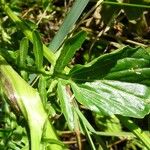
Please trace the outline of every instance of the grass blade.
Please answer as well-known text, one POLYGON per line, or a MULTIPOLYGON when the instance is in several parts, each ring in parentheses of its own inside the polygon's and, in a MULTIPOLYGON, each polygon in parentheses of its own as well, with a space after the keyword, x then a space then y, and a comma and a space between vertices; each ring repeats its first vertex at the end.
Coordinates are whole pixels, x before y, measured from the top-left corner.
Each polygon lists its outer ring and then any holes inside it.
MULTIPOLYGON (((46 112, 41 101, 41 99, 38 92, 34 89, 17 74, 10 65, 6 62, 4 58, 0 55, 0 81, 0 85, 5 94, 10 102, 11 106, 13 105, 14 107, 17 111, 22 113, 28 124, 30 130, 31 146, 31 150, 40 150, 41 143, 41 139, 43 135, 43 128, 45 128, 46 133, 44 134, 46 138, 49 138, 57 140, 57 138, 54 130, 51 124, 47 119, 48 117, 46 112)), ((52 144, 54 145, 50 145, 52 149, 58 149, 58 150, 62 149, 62 147, 56 144, 52 144)))
POLYGON ((22 39, 20 43, 19 57, 19 66, 22 67, 26 67, 26 60, 28 52, 29 43, 27 38, 26 37, 22 39))
POLYGON ((65 19, 59 30, 54 38, 50 43, 49 46, 50 50, 53 50, 51 51, 56 52, 59 48, 63 42, 65 38, 70 31, 73 27, 73 26, 83 11, 87 4, 88 4, 89 0, 76 0, 72 8, 65 19))
POLYGON ((33 50, 35 57, 35 63, 37 67, 37 69, 40 69, 38 70, 42 69, 43 65, 43 47, 41 39, 39 33, 37 31, 33 31, 32 33, 33 41, 33 50))
POLYGON ((145 146, 149 149, 150 149, 150 139, 147 134, 140 129, 140 127, 139 127, 130 119, 126 117, 122 117, 120 116, 118 117, 121 122, 122 122, 124 126, 128 128, 136 137, 140 139, 145 146))
POLYGON ((110 1, 103 1, 103 4, 108 5, 112 5, 124 7, 124 6, 128 7, 132 7, 133 9, 133 7, 138 8, 145 8, 146 9, 150 8, 150 6, 148 5, 140 4, 142 5, 138 4, 134 3, 136 4, 131 3, 133 4, 127 3, 121 3, 110 1))

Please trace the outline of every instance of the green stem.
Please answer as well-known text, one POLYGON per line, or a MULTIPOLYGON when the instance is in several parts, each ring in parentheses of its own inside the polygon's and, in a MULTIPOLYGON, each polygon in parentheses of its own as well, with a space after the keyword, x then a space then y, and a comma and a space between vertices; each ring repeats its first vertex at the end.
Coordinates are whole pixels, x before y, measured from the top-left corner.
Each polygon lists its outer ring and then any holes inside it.
POLYGON ((101 3, 106 4, 112 5, 121 6, 131 7, 142 8, 150 8, 150 6, 148 5, 132 4, 128 3, 121 3, 108 1, 104 1, 101 3))
POLYGON ((131 120, 129 118, 123 117, 119 116, 121 117, 118 117, 121 122, 122 122, 124 126, 130 130, 136 137, 140 139, 145 146, 149 149, 150 149, 150 139, 145 132, 142 131, 140 127, 139 127, 131 120))

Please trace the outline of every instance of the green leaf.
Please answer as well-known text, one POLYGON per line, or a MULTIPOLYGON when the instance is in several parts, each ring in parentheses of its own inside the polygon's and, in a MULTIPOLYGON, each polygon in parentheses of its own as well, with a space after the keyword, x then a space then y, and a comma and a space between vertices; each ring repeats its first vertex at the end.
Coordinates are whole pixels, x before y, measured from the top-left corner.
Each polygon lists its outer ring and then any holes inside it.
POLYGON ((95 145, 91 144, 94 142, 90 140, 92 140, 89 134, 89 132, 93 134, 93 135, 97 140, 97 141, 103 148, 103 149, 107 150, 107 148, 101 138, 97 136, 97 134, 95 130, 88 121, 80 110, 76 107, 74 108, 79 117, 80 123, 80 127, 82 130, 80 131, 84 132, 84 133, 87 137, 89 141, 89 143, 91 146, 92 147, 95 145), (85 129, 86 127, 86 131, 85 129))
POLYGON ((37 69, 41 70, 40 69, 42 68, 43 64, 43 47, 41 39, 39 33, 37 31, 33 31, 32 33, 33 39, 33 50, 35 58, 35 63, 37 67, 37 69))
POLYGON ((72 98, 73 94, 72 96, 71 93, 69 85, 66 84, 64 80, 64 82, 61 80, 59 80, 58 83, 57 94, 58 92, 58 97, 60 101, 62 111, 67 121, 69 127, 72 131, 75 128, 74 123, 74 113, 72 108, 73 106, 72 100, 73 102, 73 96, 72 98))
POLYGON ((95 130, 88 121, 83 114, 78 108, 74 108, 79 117, 82 122, 84 122, 84 123, 90 132, 91 132, 95 133, 96 131, 95 130))
MULTIPOLYGON (((28 39, 26 37, 22 39, 20 43, 19 53, 19 57, 18 62, 19 66, 25 68, 27 65, 27 57, 28 53, 29 43, 28 39)), ((23 78, 27 80, 28 79, 28 75, 26 71, 21 71, 21 74, 23 78)))
POLYGON ((77 65, 70 71, 70 75, 73 80, 90 81, 90 80, 99 79, 103 78, 106 74, 110 72, 111 68, 114 67, 119 59, 130 56, 135 52, 136 52, 136 49, 131 49, 127 47, 120 49, 108 54, 105 54, 95 59, 91 62, 85 65, 77 65))
POLYGON ((71 86, 73 90, 75 98, 83 105, 90 109, 91 110, 99 113, 103 115, 107 115, 120 114, 118 115, 133 117, 138 118, 142 118, 149 113, 150 113, 150 88, 140 84, 136 84, 116 81, 102 80, 101 81, 89 82, 83 84, 79 84, 71 83, 71 86))
POLYGON ((52 41, 49 46, 49 49, 53 51, 54 52, 56 52, 63 42, 65 38, 73 27, 75 23, 83 11, 87 4, 88 4, 89 0, 76 0, 73 6, 65 19, 58 32, 52 41))
MULTIPOLYGON (((0 54, 0 86, 8 99, 10 103, 18 112, 19 113, 23 114, 24 117, 28 124, 30 131, 31 149, 41 150, 40 149, 41 143, 41 139, 43 134, 43 130, 44 126, 47 133, 45 133, 45 138, 53 138, 57 140, 57 138, 54 130, 51 123, 48 120, 48 116, 44 108, 40 97, 38 91, 33 88, 24 80, 15 71, 5 60, 0 54)), ((53 144, 55 145, 51 145, 51 148, 54 149, 56 148, 61 149, 61 147, 57 145, 53 144)))
POLYGON ((39 78, 38 89, 42 102, 44 106, 46 106, 47 98, 47 89, 46 91, 47 85, 47 78, 42 75, 41 74, 39 78))
MULTIPOLYGON (((23 21, 16 15, 14 13, 10 8, 8 5, 3 5, 3 8, 5 12, 17 26, 20 30, 21 28, 21 30, 29 40, 33 43, 33 40, 32 31, 28 24, 27 24, 23 21)), ((43 44, 43 47, 44 55, 49 62, 50 62, 53 66, 56 60, 56 58, 53 52, 48 49, 48 47, 45 47, 47 46, 43 44)))
POLYGON ((26 37, 22 39, 20 43, 19 54, 19 66, 21 67, 25 67, 26 65, 27 53, 28 55, 29 42, 27 38, 26 37))
POLYGON ((65 67, 69 62, 74 55, 76 51, 80 48, 86 37, 86 32, 82 31, 76 34, 76 35, 69 39, 65 42, 60 54, 56 62, 56 64, 54 70, 56 72, 62 72, 65 67))
POLYGON ((144 132, 143 131, 140 127, 139 127, 130 119, 126 117, 118 116, 120 117, 118 117, 122 124, 127 128, 135 135, 136 135, 136 137, 140 139, 143 144, 148 148, 146 149, 150 149, 150 140, 148 139, 150 139, 148 135, 144 132))
POLYGON ((96 150, 96 148, 92 139, 90 133, 87 128, 85 124, 83 124, 85 123, 81 121, 81 123, 79 124, 81 124, 85 134, 89 143, 91 147, 91 150, 96 150))
POLYGON ((138 47, 138 48, 125 47, 122 49, 120 49, 108 54, 105 54, 85 65, 78 65, 73 68, 70 73, 70 75, 73 80, 82 82, 85 81, 90 81, 102 79, 116 80, 130 82, 136 82, 146 84, 150 84, 148 83, 150 72, 150 59, 149 50, 138 47))
POLYGON ((132 58, 126 58, 118 60, 117 64, 113 67, 109 73, 104 77, 104 79, 115 80, 130 82, 135 83, 139 83, 147 85, 150 85, 149 78, 150 80, 150 49, 148 49, 138 48, 136 52, 130 57, 132 58))

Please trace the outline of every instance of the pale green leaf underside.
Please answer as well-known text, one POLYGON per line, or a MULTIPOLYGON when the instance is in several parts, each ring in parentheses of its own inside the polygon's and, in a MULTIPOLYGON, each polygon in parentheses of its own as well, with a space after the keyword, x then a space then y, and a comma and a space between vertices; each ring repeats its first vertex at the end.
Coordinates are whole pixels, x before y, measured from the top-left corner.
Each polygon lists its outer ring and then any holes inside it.
POLYGON ((71 84, 75 97, 80 103, 93 111, 106 115, 118 114, 120 115, 138 118, 142 118, 147 114, 150 112, 150 88, 143 85, 134 83, 130 83, 115 81, 103 80, 99 80, 101 81, 89 82, 82 84, 77 84, 73 83, 71 84))

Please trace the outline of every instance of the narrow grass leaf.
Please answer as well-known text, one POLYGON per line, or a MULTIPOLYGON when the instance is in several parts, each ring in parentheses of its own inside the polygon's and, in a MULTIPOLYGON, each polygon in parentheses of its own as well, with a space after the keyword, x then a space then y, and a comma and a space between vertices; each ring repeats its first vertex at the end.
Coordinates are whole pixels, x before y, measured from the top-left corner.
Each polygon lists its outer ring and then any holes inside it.
POLYGON ((82 31, 76 34, 76 35, 69 39, 65 42, 63 47, 57 60, 56 63, 54 70, 56 72, 62 72, 65 67, 69 62, 72 58, 77 50, 81 47, 82 44, 85 40, 86 36, 86 32, 82 31))
POLYGON ((144 132, 143 131, 140 127, 133 122, 130 118, 120 116, 117 118, 119 118, 122 124, 132 132, 135 136, 141 140, 143 144, 147 147, 148 150, 150 149, 150 137, 144 132))
POLYGON ((110 1, 106 0, 108 1, 103 1, 103 4, 108 5, 120 6, 125 7, 139 8, 143 8, 148 9, 150 8, 149 4, 149 0, 145 1, 146 2, 148 3, 146 4, 147 3, 143 4, 131 3, 122 3, 111 1, 110 1))
POLYGON ((84 121, 84 123, 90 132, 91 132, 95 133, 96 131, 95 130, 88 121, 82 113, 78 108, 75 108, 75 110, 77 113, 79 117, 82 121, 83 123, 84 121))
POLYGON ((87 130, 89 133, 90 134, 94 134, 92 135, 96 138, 94 139, 97 139, 98 142, 103 148, 104 149, 108 150, 107 149, 107 147, 106 146, 100 137, 99 138, 95 130, 85 117, 81 111, 77 108, 74 108, 78 115, 80 119, 80 120, 84 125, 85 126, 85 127, 82 127, 84 126, 82 125, 81 124, 81 128, 84 132, 85 130, 85 129, 86 126, 86 131, 87 130))
POLYGON ((96 148, 92 139, 90 133, 87 128, 84 122, 80 119, 80 123, 82 128, 84 132, 91 147, 91 150, 96 150, 96 148))
POLYGON ((27 38, 26 37, 22 39, 20 43, 19 56, 19 66, 22 67, 26 67, 26 60, 28 52, 29 43, 27 38))
POLYGON ((45 106, 46 106, 47 98, 47 89, 46 91, 47 85, 47 78, 42 75, 41 74, 39 78, 38 89, 39 93, 41 98, 44 105, 45 106))
POLYGON ((65 84, 63 81, 59 80, 58 85, 57 91, 59 100, 60 100, 61 108, 64 115, 67 121, 69 127, 72 131, 75 127, 74 126, 74 115, 72 107, 73 107, 72 102, 73 101, 71 93, 69 86, 70 85, 65 84))
POLYGON ((65 38, 70 31, 73 27, 75 23, 83 11, 87 4, 88 4, 89 0, 76 0, 74 4, 64 21, 59 30, 54 38, 50 43, 49 46, 50 50, 53 50, 51 51, 56 52, 59 48, 63 42, 65 38))
POLYGON ((32 35, 33 37, 33 50, 35 58, 35 61, 37 69, 40 69, 38 70, 42 69, 43 63, 43 47, 41 39, 39 33, 37 31, 33 31, 32 35))

